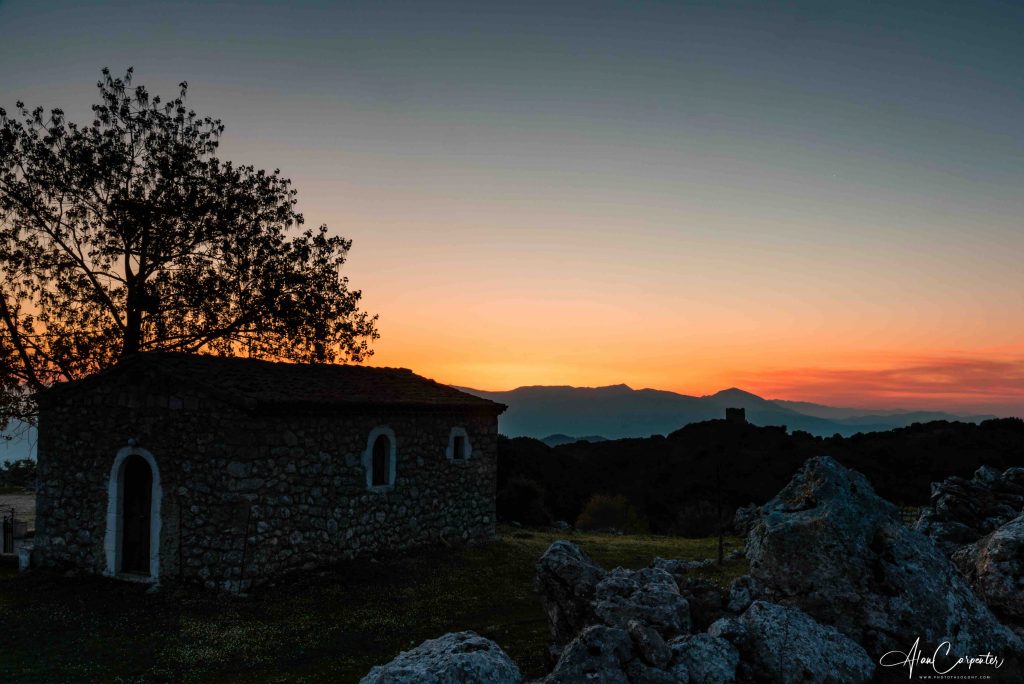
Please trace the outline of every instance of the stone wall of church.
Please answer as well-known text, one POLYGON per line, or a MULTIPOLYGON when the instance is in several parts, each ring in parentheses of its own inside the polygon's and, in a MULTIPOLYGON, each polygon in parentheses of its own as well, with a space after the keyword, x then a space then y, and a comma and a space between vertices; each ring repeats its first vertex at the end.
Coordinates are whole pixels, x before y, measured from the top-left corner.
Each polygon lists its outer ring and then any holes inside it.
POLYGON ((497 423, 494 411, 474 409, 362 409, 324 413, 245 410, 225 398, 216 398, 152 378, 136 384, 109 381, 84 391, 54 392, 42 399, 38 451, 40 485, 33 564, 111 574, 107 539, 109 499, 118 489, 110 486, 116 455, 124 450, 150 453, 156 465, 160 494, 159 581, 179 580, 232 591, 244 591, 272 577, 377 552, 431 544, 480 541, 494 537, 497 423), (394 434, 394 486, 370 488, 366 467, 371 433, 394 434), (446 453, 454 427, 464 429, 470 457, 458 461, 446 453))

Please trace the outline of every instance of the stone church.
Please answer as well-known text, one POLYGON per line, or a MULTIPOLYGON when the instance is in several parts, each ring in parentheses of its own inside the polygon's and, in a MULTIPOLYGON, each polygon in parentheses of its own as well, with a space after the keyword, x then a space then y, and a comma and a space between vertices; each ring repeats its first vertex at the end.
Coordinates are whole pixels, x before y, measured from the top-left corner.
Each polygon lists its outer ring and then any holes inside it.
POLYGON ((125 359, 110 369, 78 381, 54 386, 39 395, 37 534, 32 563, 42 566, 72 568, 137 581, 180 580, 237 593, 287 571, 311 568, 378 551, 493 538, 495 527, 497 418, 505 406, 445 386, 402 369, 357 366, 276 363, 249 359, 145 352, 125 359))

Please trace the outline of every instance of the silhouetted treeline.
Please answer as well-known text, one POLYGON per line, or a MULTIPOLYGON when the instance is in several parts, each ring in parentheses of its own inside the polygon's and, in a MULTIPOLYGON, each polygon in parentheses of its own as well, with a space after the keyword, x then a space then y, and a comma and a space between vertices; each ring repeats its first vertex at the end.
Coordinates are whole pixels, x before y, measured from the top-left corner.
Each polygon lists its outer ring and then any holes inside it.
POLYGON ((593 443, 582 442, 552 447, 531 438, 499 439, 498 512, 501 518, 534 525, 557 520, 575 521, 592 494, 624 495, 655 532, 694 535, 714 534, 721 520, 731 520, 735 508, 751 503, 763 503, 778 493, 806 458, 826 454, 865 474, 880 495, 900 505, 924 505, 929 501, 930 483, 952 475, 969 476, 983 463, 1001 469, 1024 464, 1024 420, 1002 419, 975 424, 939 421, 883 432, 823 438, 797 431, 789 435, 781 428, 737 424, 719 420, 691 424, 669 435, 593 443))

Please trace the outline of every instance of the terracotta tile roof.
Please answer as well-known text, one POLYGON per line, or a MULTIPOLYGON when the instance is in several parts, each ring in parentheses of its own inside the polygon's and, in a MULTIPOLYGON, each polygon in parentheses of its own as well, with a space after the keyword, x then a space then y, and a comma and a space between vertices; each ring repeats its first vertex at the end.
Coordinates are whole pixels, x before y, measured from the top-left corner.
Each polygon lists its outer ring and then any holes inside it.
POLYGON ((130 372, 155 372, 188 385, 205 387, 220 395, 239 399, 249 405, 347 406, 368 405, 489 408, 499 413, 505 409, 504 405, 466 393, 418 375, 408 369, 338 364, 304 364, 267 361, 245 358, 160 352, 148 352, 127 357, 110 369, 66 386, 102 384, 104 376, 130 372))

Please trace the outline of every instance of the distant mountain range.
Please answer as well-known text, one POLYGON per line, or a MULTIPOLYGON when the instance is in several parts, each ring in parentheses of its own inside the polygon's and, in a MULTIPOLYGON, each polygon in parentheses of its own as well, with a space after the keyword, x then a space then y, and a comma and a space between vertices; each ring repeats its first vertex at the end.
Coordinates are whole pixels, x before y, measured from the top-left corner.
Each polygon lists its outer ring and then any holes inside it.
MULTIPOLYGON (((996 417, 988 415, 958 415, 942 412, 892 410, 888 411, 834 407, 804 402, 765 399, 735 387, 711 395, 699 397, 652 389, 635 390, 624 384, 604 387, 582 388, 563 386, 530 386, 502 392, 491 392, 459 387, 466 392, 505 404, 510 408, 499 418, 499 432, 510 437, 525 436, 537 438, 552 446, 581 441, 597 442, 612 439, 668 434, 690 423, 725 417, 726 407, 745 408, 748 421, 756 425, 783 425, 790 430, 803 430, 818 436, 884 431, 918 422, 941 420, 975 422, 996 417)), ((10 439, 0 439, 0 462, 35 456, 35 430, 26 424, 16 422, 3 431, 10 439)))
POLYGON ((529 386, 501 392, 490 392, 467 388, 458 388, 466 392, 505 404, 510 408, 499 418, 499 432, 511 437, 526 436, 542 439, 551 446, 581 439, 592 441, 667 434, 687 424, 724 417, 726 407, 745 408, 748 422, 761 426, 780 425, 791 431, 802 430, 818 436, 851 435, 860 432, 885 431, 919 422, 940 420, 976 422, 995 417, 987 415, 956 415, 944 412, 891 410, 887 411, 834 407, 804 402, 769 400, 734 387, 711 395, 697 397, 661 390, 645 389, 635 390, 624 384, 604 387, 582 388, 563 386, 529 386), (590 435, 582 438, 570 435, 590 435))
POLYGON ((582 442, 590 442, 594 443, 608 441, 607 438, 596 435, 591 435, 580 437, 574 437, 563 434, 552 434, 539 440, 551 447, 560 446, 566 444, 582 442))

